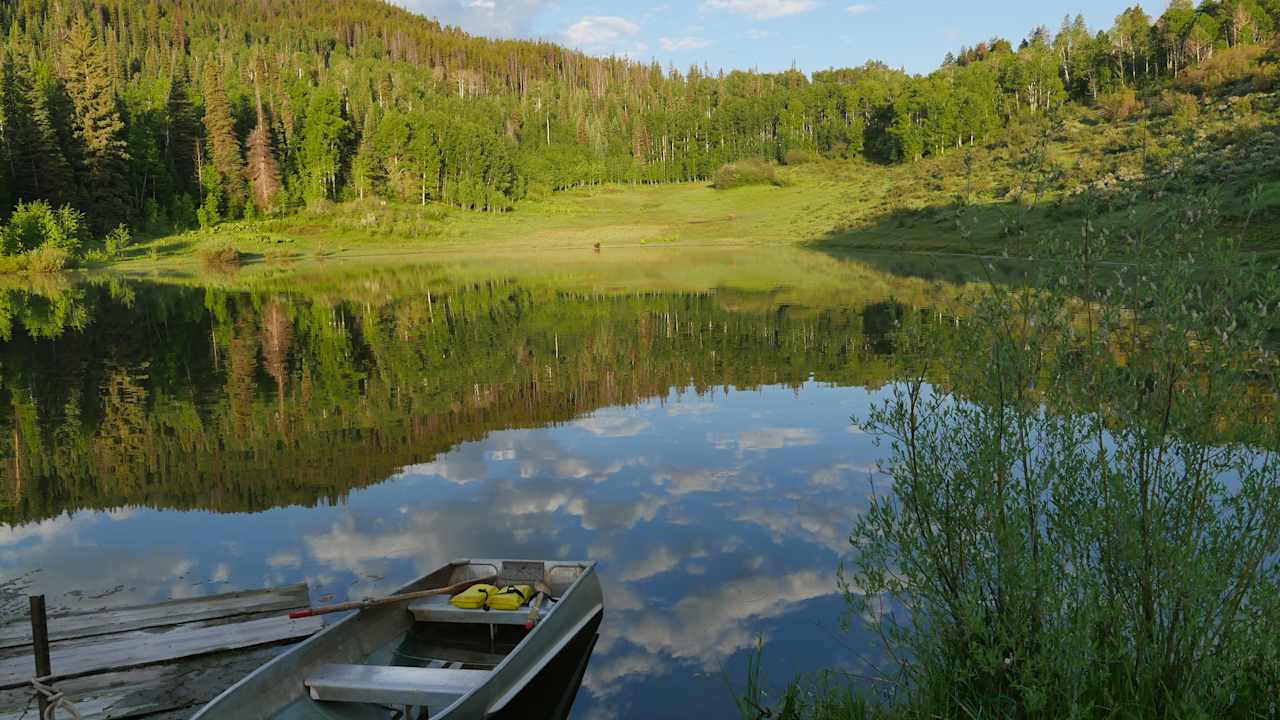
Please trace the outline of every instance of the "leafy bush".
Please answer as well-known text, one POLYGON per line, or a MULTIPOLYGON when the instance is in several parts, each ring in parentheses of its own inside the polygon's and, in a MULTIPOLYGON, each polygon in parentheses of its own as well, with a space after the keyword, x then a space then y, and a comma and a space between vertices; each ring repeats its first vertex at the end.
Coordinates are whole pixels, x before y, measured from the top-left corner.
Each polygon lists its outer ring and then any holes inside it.
POLYGON ((1186 128, 1192 126, 1200 116, 1199 103, 1196 97, 1190 94, 1166 89, 1159 96, 1154 108, 1158 113, 1172 118, 1173 124, 1176 128, 1186 128))
POLYGON ((27 252, 48 245, 73 253, 81 247, 87 227, 84 213, 68 205, 55 210, 45 201, 34 201, 29 203, 19 203, 13 211, 0 243, 0 254, 13 255, 27 252))
POLYGON ((1200 63, 1189 68, 1179 76, 1175 83, 1178 88, 1203 95, 1237 92, 1249 92, 1256 89, 1265 89, 1267 78, 1260 61, 1267 52, 1265 48, 1253 45, 1242 44, 1232 48, 1219 50, 1211 57, 1200 63))
POLYGON ((51 273, 60 272, 71 265, 73 258, 72 253, 66 249, 52 244, 46 244, 24 254, 26 261, 26 271, 34 273, 51 273))
POLYGON ((808 151, 797 149, 791 149, 786 152, 783 159, 784 164, 788 166, 792 166, 805 164, 813 162, 818 159, 816 154, 808 151))
POLYGON ((1280 289, 1263 266, 1242 257, 1213 237, 1214 208, 1193 204, 1123 233, 1095 231, 1087 222, 1070 245, 1046 245, 1031 282, 1021 287, 994 286, 975 300, 964 332, 950 332, 923 317, 909 316, 899 336, 906 379, 861 424, 887 442, 890 488, 878 488, 852 535, 853 561, 840 578, 852 611, 889 638, 907 702, 922 717, 1266 717, 1275 712, 1280 668, 1280 499, 1278 401, 1280 359, 1274 350, 1280 289))
POLYGON ((229 243, 220 243, 202 248, 198 252, 203 264, 209 267, 225 268, 230 267, 238 267, 242 261, 242 255, 236 248, 229 243))
POLYGON ((209 229, 221 222, 222 218, 220 207, 221 205, 221 195, 213 191, 206 193, 204 202, 196 211, 197 221, 201 229, 209 229))
POLYGON ((1098 103, 1105 117, 1112 122, 1120 122, 1128 119, 1138 113, 1142 108, 1142 103, 1137 97, 1136 92, 1130 88, 1124 88, 1115 92, 1100 97, 1098 103))
POLYGON ((104 249, 107 255, 114 258, 120 256, 132 243, 132 233, 126 225, 121 224, 107 234, 103 239, 104 249))
POLYGON ((753 185, 764 185, 783 186, 783 182, 778 176, 775 167, 763 160, 757 159, 746 159, 724 165, 715 172, 712 184, 714 188, 722 190, 753 185))

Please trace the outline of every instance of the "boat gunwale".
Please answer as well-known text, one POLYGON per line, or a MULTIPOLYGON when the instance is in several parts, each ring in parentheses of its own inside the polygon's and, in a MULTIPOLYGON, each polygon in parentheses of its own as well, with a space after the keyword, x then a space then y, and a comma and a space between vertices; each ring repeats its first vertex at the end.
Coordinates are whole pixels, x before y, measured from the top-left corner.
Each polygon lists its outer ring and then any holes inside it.
MULTIPOLYGON (((544 566, 544 578, 549 575, 552 567, 578 567, 580 571, 572 583, 567 587, 547 613, 506 655, 491 671, 494 677, 506 666, 515 661, 527 644, 547 626, 547 622, 588 576, 595 576, 596 561, 556 561, 544 560, 494 560, 495 563, 512 562, 542 562, 544 566)), ((565 636, 551 648, 542 653, 531 669, 523 677, 523 682, 512 683, 512 687, 506 688, 501 696, 485 710, 487 715, 501 710, 527 684, 529 676, 535 676, 563 646, 585 626, 601 608, 597 607, 574 625, 571 632, 561 633, 565 636)), ((458 698, 455 702, 442 710, 438 716, 445 717, 457 706, 488 685, 490 681, 458 698)), ((467 560, 465 564, 489 564, 488 560, 467 560)))
MULTIPOLYGON (((420 586, 432 577, 468 565, 487 565, 500 569, 504 562, 538 562, 544 564, 544 581, 553 567, 577 567, 580 571, 547 614, 491 671, 495 675, 515 657, 545 625, 555 612, 583 583, 588 576, 594 577, 597 562, 588 560, 532 560, 481 558, 463 558, 450 561, 400 587, 394 594, 399 594, 424 589, 420 586)), ((257 668, 207 703, 191 719, 204 720, 221 703, 229 700, 246 686, 280 670, 292 659, 303 653, 309 648, 332 640, 333 636, 347 632, 364 617, 362 610, 356 610, 257 668)), ((490 681, 460 697, 432 717, 447 717, 457 706, 488 686, 490 681)), ((515 692, 505 692, 485 713, 491 713, 503 706, 519 692, 517 687, 515 692)), ((310 697, 305 688, 292 701, 274 711, 274 716, 298 700, 310 697)), ((554 653, 544 653, 547 657, 539 658, 533 669, 533 675, 545 665, 554 653)), ((411 617, 404 622, 404 632, 410 630, 416 621, 411 617)), ((407 608, 409 600, 376 609, 387 610, 398 605, 407 608)), ((601 602, 593 611, 591 616, 603 609, 601 602)), ((528 683, 527 677, 520 685, 528 683)))

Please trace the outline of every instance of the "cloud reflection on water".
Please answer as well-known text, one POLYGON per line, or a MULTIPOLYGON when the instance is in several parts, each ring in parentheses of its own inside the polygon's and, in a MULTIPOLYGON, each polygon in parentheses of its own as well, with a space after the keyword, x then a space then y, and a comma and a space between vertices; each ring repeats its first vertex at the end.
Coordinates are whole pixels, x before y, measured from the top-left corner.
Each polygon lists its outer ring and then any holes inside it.
MULTIPOLYGON (((814 607, 828 608, 836 591, 834 572, 852 523, 865 503, 854 502, 875 465, 869 442, 845 433, 849 402, 864 403, 864 390, 809 386, 717 393, 714 401, 694 395, 603 411, 561 426, 497 432, 399 472, 390 481, 353 493, 343 505, 274 510, 252 515, 145 512, 146 518, 82 512, 22 527, 0 529, 0 562, 10 577, 22 568, 44 568, 31 583, 52 594, 125 585, 116 600, 141 601, 307 580, 315 598, 369 597, 384 594, 451 559, 466 557, 587 557, 600 561, 608 612, 575 714, 586 716, 660 701, 659 688, 689 674, 714 675, 758 639, 808 637, 811 644, 830 641, 815 630, 814 607), (169 542, 157 543, 153 525, 159 517, 174 527, 169 542), (232 544, 204 542, 208 536, 233 540, 232 544)), ((815 667, 827 664, 839 648, 828 648, 810 658, 815 667)), ((722 680, 708 678, 705 691, 724 693, 722 680)), ((821 620, 835 622, 827 608, 821 620)))

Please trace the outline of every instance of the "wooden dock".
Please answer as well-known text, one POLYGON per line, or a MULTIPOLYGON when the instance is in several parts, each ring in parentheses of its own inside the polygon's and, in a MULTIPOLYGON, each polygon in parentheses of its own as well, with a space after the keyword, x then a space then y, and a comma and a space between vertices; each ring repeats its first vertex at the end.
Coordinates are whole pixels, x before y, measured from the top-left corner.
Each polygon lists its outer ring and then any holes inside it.
MULTIPOLYGON (((290 620, 286 612, 309 606, 308 586, 301 584, 288 587, 248 591, 147 605, 49 616, 48 627, 53 686, 75 704, 84 720, 115 720, 134 717, 164 720, 189 717, 200 706, 292 644, 310 636, 324 625, 321 617, 290 620)), ((39 720, 30 680, 35 675, 30 620, 24 616, 0 626, 0 720, 39 720)))

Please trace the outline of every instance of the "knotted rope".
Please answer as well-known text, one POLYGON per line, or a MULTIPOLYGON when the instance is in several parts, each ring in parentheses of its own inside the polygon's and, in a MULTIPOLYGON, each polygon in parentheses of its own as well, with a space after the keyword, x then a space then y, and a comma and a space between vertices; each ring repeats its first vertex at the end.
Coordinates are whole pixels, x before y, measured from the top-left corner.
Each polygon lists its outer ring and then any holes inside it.
POLYGON ((66 698, 65 694, 55 689, 50 683, 54 675, 32 678, 31 683, 35 690, 43 696, 46 702, 46 707, 41 720, 55 720, 58 708, 64 708, 74 720, 82 720, 82 716, 75 706, 66 698))

